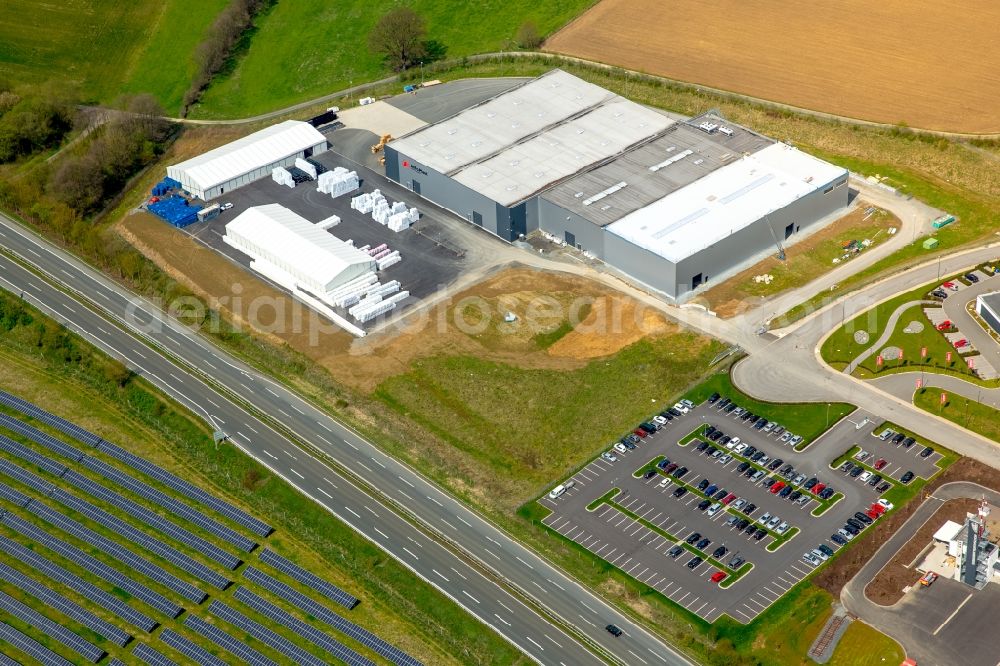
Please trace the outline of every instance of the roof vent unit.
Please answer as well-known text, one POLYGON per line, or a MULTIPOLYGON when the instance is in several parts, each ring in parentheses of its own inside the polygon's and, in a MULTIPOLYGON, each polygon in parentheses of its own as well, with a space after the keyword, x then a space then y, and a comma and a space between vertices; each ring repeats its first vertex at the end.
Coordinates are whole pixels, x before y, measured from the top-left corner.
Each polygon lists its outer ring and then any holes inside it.
POLYGON ((734 135, 734 131, 731 128, 723 126, 719 128, 719 131, 723 134, 730 137, 734 135))
POLYGON ((578 192, 574 194, 574 198, 579 198, 583 196, 583 192, 578 192))
POLYGON ((578 128, 575 132, 579 135, 583 134, 585 130, 582 128, 578 128))
POLYGON ((613 115, 614 118, 618 118, 623 116, 624 115, 623 112, 619 111, 618 111, 613 114, 613 115))
POLYGON ((449 135, 453 135, 457 133, 457 128, 451 128, 447 130, 447 134, 449 135))
POLYGON ((582 205, 588 206, 628 186, 627 183, 622 181, 584 200, 582 205))
POLYGON ((693 150, 687 149, 657 164, 650 166, 649 171, 656 172, 693 154, 693 150))
POLYGON ((676 146, 671 146, 666 149, 667 154, 668 153, 669 153, 675 150, 676 150, 676 146))
POLYGON ((710 134, 715 132, 719 128, 718 124, 705 121, 699 124, 698 128, 710 134))
POLYGON ((704 163, 704 159, 700 158, 693 162, 694 165, 699 165, 703 163, 704 163))
POLYGON ((509 185, 505 188, 507 192, 512 191, 513 191, 517 189, 517 185, 515 185, 511 184, 513 185, 509 185))
POLYGON ((609 210, 612 207, 609 205, 604 205, 602 206, 601 206, 600 210, 605 211, 609 210))

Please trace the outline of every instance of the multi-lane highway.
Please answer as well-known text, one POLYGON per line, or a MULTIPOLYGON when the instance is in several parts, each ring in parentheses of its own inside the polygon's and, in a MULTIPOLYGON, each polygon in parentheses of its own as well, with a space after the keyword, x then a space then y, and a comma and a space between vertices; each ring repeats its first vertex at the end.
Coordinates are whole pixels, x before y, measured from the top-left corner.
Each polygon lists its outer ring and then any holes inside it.
POLYGON ((608 659, 625 664, 691 664, 689 660, 546 561, 408 467, 391 458, 356 433, 278 383, 268 379, 73 256, 45 241, 9 218, 0 215, 0 245, 33 267, 33 271, 0 254, 0 286, 22 297, 131 368, 228 435, 234 443, 484 622, 539 663, 571 666, 602 663, 578 638, 608 659), (610 622, 622 628, 626 634, 616 639, 603 629, 610 622), (521 603, 525 597, 543 610, 521 603))

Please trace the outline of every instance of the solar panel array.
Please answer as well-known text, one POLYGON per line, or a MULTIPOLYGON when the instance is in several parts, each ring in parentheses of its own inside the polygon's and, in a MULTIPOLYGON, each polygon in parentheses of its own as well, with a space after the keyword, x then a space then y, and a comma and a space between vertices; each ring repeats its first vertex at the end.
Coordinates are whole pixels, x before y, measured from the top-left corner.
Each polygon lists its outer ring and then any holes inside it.
POLYGON ((107 654, 104 650, 85 640, 73 632, 7 594, 0 592, 0 610, 11 617, 15 617, 34 629, 64 645, 92 663, 96 663, 107 654))
POLYGON ((21 664, 12 658, 0 652, 0 666, 22 666, 21 664))
POLYGON ((38 420, 72 437, 80 442, 96 448, 172 488, 181 494, 214 510, 262 537, 266 537, 274 531, 272 527, 242 510, 215 497, 206 491, 180 478, 135 454, 102 439, 98 436, 60 417, 50 413, 25 400, 0 390, 0 403, 38 420))
POLYGON ((117 645, 126 646, 132 635, 88 611, 75 602, 52 590, 39 582, 4 564, 0 563, 0 579, 4 580, 22 591, 84 626, 117 645))
POLYGON ((55 486, 37 475, 24 469, 17 465, 4 459, 0 458, 0 472, 45 495, 50 495, 55 486))
POLYGON ((0 449, 18 457, 60 478, 67 470, 66 466, 15 441, 5 436, 0 435, 0 449))
POLYGON ((138 643, 132 651, 133 656, 134 656, 150 666, 178 666, 176 663, 145 643, 138 643))
POLYGON ((61 489, 56 489, 50 494, 53 499, 107 528, 131 542, 163 558, 186 572, 219 589, 225 589, 231 584, 230 580, 201 563, 160 540, 150 536, 100 508, 61 489))
POLYGON ((326 666, 327 662, 310 653, 268 628, 242 614, 221 601, 213 601, 208 607, 209 611, 223 620, 293 660, 295 664, 309 666, 326 666))
POLYGON ((283 609, 264 599, 247 588, 239 587, 234 594, 234 598, 263 616, 289 629, 305 640, 314 644, 343 661, 350 666, 375 666, 375 662, 365 657, 319 630, 293 616, 283 609))
POLYGON ((197 604, 201 603, 207 598, 207 594, 188 582, 181 579, 133 552, 120 544, 93 531, 61 513, 37 501, 31 501, 25 509, 63 531, 109 555, 154 581, 172 590, 183 597, 197 604))
POLYGON ((134 609, 118 598, 98 588, 18 543, 0 534, 0 550, 45 575, 52 580, 64 585, 100 607, 145 631, 150 632, 158 626, 158 622, 143 613, 134 609))
POLYGON ((349 621, 317 602, 267 574, 249 565, 243 573, 246 578, 299 608, 308 614, 319 619, 368 647, 398 666, 422 666, 420 662, 367 630, 349 621))
POLYGON ((31 498, 10 487, 5 484, 0 484, 0 498, 12 503, 19 507, 23 507, 32 501, 31 498))
POLYGON ((246 644, 212 624, 195 615, 189 615, 185 617, 184 625, 205 638, 218 645, 231 654, 252 666, 277 666, 277 664, 246 644))
POLYGON ((29 439, 45 447, 54 453, 78 462, 84 455, 82 451, 66 444, 60 440, 17 419, 4 414, 0 413, 0 425, 29 439))
POLYGON ((268 549, 264 549, 260 554, 261 561, 288 575, 326 597, 350 610, 360 603, 358 599, 325 580, 300 567, 287 559, 268 549))
POLYGON ((36 542, 102 579, 116 586, 161 612, 172 618, 177 617, 183 609, 165 597, 121 573, 77 548, 53 536, 29 522, 9 512, 0 511, 0 522, 36 542))
POLYGON ((83 466, 112 481, 141 497, 162 507, 179 517, 189 521, 221 539, 230 543, 247 552, 253 551, 257 543, 170 496, 100 460, 85 455, 80 461, 83 466))
POLYGON ((65 659, 4 622, 0 622, 0 641, 6 642, 37 660, 45 666, 73 666, 72 662, 65 659))
POLYGON ((160 635, 160 640, 180 653, 194 661, 194 662, 203 666, 227 666, 224 661, 216 657, 199 646, 175 632, 169 629, 164 629, 160 635))
POLYGON ((96 435, 72 423, 41 409, 29 402, 6 392, 0 390, 0 403, 23 413, 51 426, 83 443, 96 447, 102 440, 96 435))
POLYGON ((243 561, 213 544, 168 520, 149 509, 72 470, 68 470, 63 477, 68 483, 117 508, 168 536, 188 546, 229 569, 236 569, 243 561))
POLYGON ((274 529, 262 521, 234 506, 215 497, 206 491, 190 483, 130 452, 107 442, 102 441, 97 449, 123 462, 133 468, 163 483, 180 494, 204 505, 227 517, 256 534, 263 537, 270 535, 274 529))

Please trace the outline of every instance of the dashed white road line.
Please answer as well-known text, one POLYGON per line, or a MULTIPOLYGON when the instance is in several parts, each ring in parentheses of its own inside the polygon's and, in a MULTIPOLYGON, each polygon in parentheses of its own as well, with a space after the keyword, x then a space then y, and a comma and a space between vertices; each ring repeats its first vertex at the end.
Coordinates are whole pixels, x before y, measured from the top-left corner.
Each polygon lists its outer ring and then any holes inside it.
POLYGON ((413 557, 415 559, 419 559, 419 557, 414 553, 407 548, 403 546, 403 550, 413 557))
POLYGON ((277 460, 279 459, 268 451, 264 449, 262 449, 263 453, 264 453, 270 457, 275 460, 277 460))
POLYGON ((331 496, 328 492, 323 489, 317 486, 317 490, 328 498, 333 499, 332 494, 331 496))
POLYGON ((304 480, 304 476, 299 473, 294 469, 289 467, 289 471, 294 474, 299 478, 304 480))
POLYGON ((359 514, 353 510, 349 507, 345 507, 345 509, 356 517, 361 518, 360 514, 359 514))

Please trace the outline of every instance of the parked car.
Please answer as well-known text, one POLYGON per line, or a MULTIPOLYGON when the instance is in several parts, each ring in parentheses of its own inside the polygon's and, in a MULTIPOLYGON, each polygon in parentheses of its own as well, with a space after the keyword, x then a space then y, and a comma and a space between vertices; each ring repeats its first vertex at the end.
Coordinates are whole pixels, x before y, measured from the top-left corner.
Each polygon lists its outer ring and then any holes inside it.
POLYGON ((873 522, 871 518, 863 512, 858 511, 854 513, 854 516, 857 520, 866 525, 870 525, 873 522))
POLYGON ((776 494, 782 490, 787 485, 781 481, 777 481, 770 487, 770 491, 772 494, 776 494))
POLYGON ((718 458, 716 462, 717 462, 724 465, 728 463, 728 462, 732 460, 732 456, 728 454, 724 454, 718 458))
POLYGON ((674 471, 671 475, 675 478, 682 478, 690 470, 686 467, 680 467, 674 471))
POLYGON ((793 436, 791 432, 786 431, 779 437, 779 441, 783 443, 789 443, 793 436))
POLYGON ((793 435, 789 441, 789 444, 794 447, 798 446, 803 440, 802 436, 793 435))
POLYGON ((849 534, 852 538, 860 533, 862 526, 856 526, 850 523, 845 523, 844 527, 841 530, 849 534))
POLYGON ((718 485, 712 484, 705 489, 704 492, 706 496, 711 497, 719 490, 718 485))
POLYGON ((645 431, 639 428, 636 428, 632 433, 639 437, 644 438, 648 436, 649 435, 645 431))
POLYGON ((783 520, 780 524, 775 527, 775 532, 780 535, 784 534, 788 531, 790 527, 788 523, 783 520))
POLYGON ((751 515, 755 511, 757 507, 754 503, 750 503, 743 508, 742 511, 745 515, 751 515))
POLYGON ((825 553, 818 548, 817 548, 810 551, 810 554, 824 562, 829 557, 825 553))
POLYGON ((786 430, 782 425, 776 424, 775 425, 775 426, 772 432, 770 433, 774 435, 774 436, 778 436, 782 435, 785 431, 786 430))
POLYGON ((749 462, 743 462, 738 465, 736 469, 738 473, 741 473, 747 470, 751 466, 749 462))
POLYGON ((929 571, 924 574, 919 581, 921 586, 929 587, 936 581, 939 576, 935 571, 929 571))
POLYGON ((756 470, 751 477, 749 477, 752 482, 757 482, 758 480, 764 476, 764 472, 760 470, 756 470))
POLYGON ((620 442, 620 444, 624 445, 626 449, 630 450, 634 450, 637 448, 636 445, 626 438, 623 438, 620 442))
POLYGON ((702 479, 699 483, 697 487, 699 491, 705 491, 706 487, 707 489, 711 482, 707 479, 702 479))
POLYGON ((709 397, 707 401, 708 401, 709 404, 713 404, 720 398, 720 394, 717 392, 713 392, 709 397))
POLYGON ((669 477, 664 476, 659 482, 657 487, 661 488, 665 488, 670 485, 670 481, 669 477))
POLYGON ((711 544, 712 540, 706 537, 704 537, 696 544, 696 548, 703 550, 711 544))
POLYGON ((734 509, 739 510, 743 508, 747 503, 747 499, 739 498, 734 501, 731 506, 734 509))
POLYGON ((782 498, 788 498, 793 491, 793 487, 785 485, 778 493, 778 496, 782 498))
POLYGON ((737 554, 732 557, 729 562, 728 566, 733 569, 737 569, 745 562, 745 558, 737 554))
POLYGON ((908 484, 914 477, 914 473, 911 471, 907 471, 900 479, 901 483, 908 484))
POLYGON ((768 463, 768 469, 773 471, 778 469, 784 462, 782 459, 778 458, 768 463))
POLYGON ((622 443, 618 442, 613 445, 614 449, 620 453, 625 454, 628 450, 622 443))
POLYGON ((697 508, 699 511, 703 511, 707 510, 712 503, 711 500, 705 499, 698 503, 697 508))
POLYGON ((736 446, 733 450, 738 454, 743 454, 750 447, 746 442, 742 442, 736 446))
POLYGON ((979 277, 973 273, 969 272, 971 273, 967 273, 963 276, 970 282, 975 284, 979 282, 979 277))
POLYGON ((602 458, 610 462, 616 462, 617 458, 614 454, 608 451, 601 454, 602 458))
POLYGON ((898 444, 904 440, 906 436, 902 433, 896 433, 892 438, 892 443, 894 444, 898 444))
POLYGON ((667 424, 668 420, 664 417, 660 415, 656 415, 652 417, 652 421, 662 426, 667 424))
POLYGON ((721 501, 722 504, 728 506, 736 499, 736 495, 732 493, 728 493, 721 501))
POLYGON ((780 524, 781 520, 778 516, 773 516, 766 526, 769 529, 773 529, 780 524))
POLYGON ((681 545, 676 545, 668 551, 668 556, 674 559, 680 555, 684 550, 681 545))
POLYGON ((828 500, 834 495, 835 491, 830 487, 826 487, 819 493, 819 497, 824 500, 828 500))
POLYGON ((724 571, 716 571, 711 577, 711 581, 715 583, 719 583, 725 579, 727 575, 724 571))
POLYGON ((729 549, 723 545, 721 545, 716 548, 712 555, 714 559, 719 559, 725 556, 729 549))
POLYGON ((851 471, 849 475, 853 478, 856 478, 864 472, 864 468, 856 465, 851 471))
POLYGON ((764 525, 772 518, 772 514, 766 512, 757 519, 758 523, 764 525))
POLYGON ((690 545, 692 545, 702 538, 699 532, 693 532, 685 541, 690 545))
POLYGON ((864 483, 868 481, 872 476, 872 472, 866 471, 864 471, 859 475, 858 480, 864 483))
POLYGON ((806 478, 804 474, 798 474, 794 479, 792 483, 797 486, 801 486, 804 482, 806 478))
POLYGON ((688 492, 686 487, 681 486, 673 491, 673 497, 678 498, 678 499, 684 496, 688 492))
POLYGON ((963 339, 956 340, 954 343, 954 347, 957 349, 961 349, 969 345, 967 339, 961 338, 963 339))
POLYGON ((831 535, 830 539, 835 543, 839 545, 845 545, 849 542, 847 539, 838 533, 831 535))
POLYGON ((894 504, 886 499, 881 498, 877 500, 878 504, 884 507, 885 510, 888 511, 894 508, 894 504))
POLYGON ((821 560, 815 556, 810 553, 805 553, 802 557, 803 560, 815 567, 821 565, 821 560))
POLYGON ((902 442, 903 447, 907 449, 909 449, 915 442, 914 438, 910 437, 906 437, 902 442))
POLYGON ((713 516, 721 510, 722 506, 720 503, 715 503, 707 510, 707 514, 709 517, 713 516))
POLYGON ((877 487, 876 490, 879 494, 886 492, 891 486, 890 482, 885 481, 877 487))
POLYGON ((828 558, 834 556, 834 551, 828 546, 824 544, 821 544, 816 548, 820 551, 828 558))
POLYGON ((880 483, 882 482, 883 478, 880 474, 874 474, 868 481, 868 485, 872 487, 876 487, 880 483))
POLYGON ((688 561, 686 565, 688 569, 694 569, 702 563, 702 558, 697 556, 688 561))
POLYGON ((678 469, 679 465, 676 463, 669 463, 665 469, 664 467, 664 472, 669 475, 677 469, 678 469))
POLYGON ((931 292, 931 295, 943 300, 947 299, 948 295, 946 292, 940 289, 936 289, 931 292))
POLYGON ((736 531, 744 530, 750 522, 750 521, 744 518, 740 518, 735 524, 736 531))
POLYGON ((920 457, 925 458, 929 457, 933 452, 933 449, 930 447, 926 447, 920 452, 920 457))
POLYGON ((696 451, 701 452, 705 451, 707 449, 709 445, 707 442, 703 441, 699 441, 698 445, 696 447, 696 451))
POLYGON ((760 540, 767 535, 767 531, 763 528, 757 528, 756 532, 753 534, 753 538, 756 542, 760 540))
POLYGON ((945 320, 936 326, 937 331, 950 331, 953 325, 950 320, 945 320))
MULTIPOLYGON (((788 497, 789 501, 793 502, 797 500, 804 495, 800 490, 794 490, 788 497)), ((791 488, 791 486, 788 487, 791 488)))
POLYGON ((682 414, 687 414, 690 410, 690 408, 683 404, 679 402, 673 405, 673 409, 678 411, 682 414))
POLYGON ((819 482, 814 485, 811 489, 812 493, 819 496, 826 487, 825 483, 819 482))
POLYGON ((884 458, 879 458, 874 464, 873 466, 875 470, 880 470, 884 468, 888 463, 884 458))
POLYGON ((763 427, 762 429, 764 433, 771 433, 774 429, 776 425, 774 422, 772 422, 768 421, 763 427))
POLYGON ((647 480, 657 475, 657 473, 656 469, 652 468, 646 470, 643 475, 643 479, 647 480))
MULTIPOLYGON (((889 429, 885 429, 879 436, 879 440, 885 441, 895 435, 895 431, 889 429)), ((950 322, 947 322, 949 325, 950 327, 950 322)))

